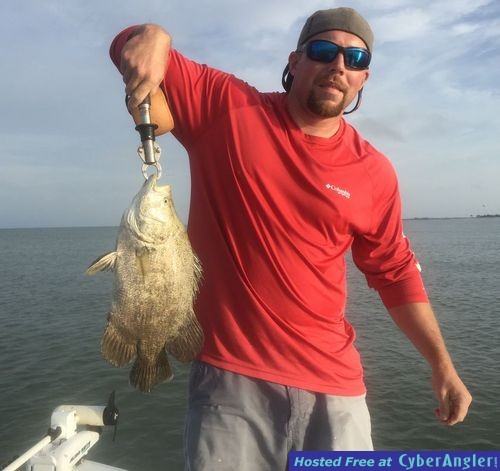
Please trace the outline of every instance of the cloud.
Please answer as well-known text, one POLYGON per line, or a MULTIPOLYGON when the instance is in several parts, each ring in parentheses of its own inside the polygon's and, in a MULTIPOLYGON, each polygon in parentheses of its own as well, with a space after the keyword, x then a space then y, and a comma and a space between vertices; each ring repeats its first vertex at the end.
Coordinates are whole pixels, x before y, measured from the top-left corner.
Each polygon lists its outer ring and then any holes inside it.
POLYGON ((471 33, 476 31, 482 27, 479 23, 463 22, 464 23, 460 23, 453 25, 451 30, 453 34, 458 35, 463 35, 471 33))
POLYGON ((432 16, 428 13, 419 8, 407 8, 409 9, 399 10, 379 17, 373 21, 373 29, 377 32, 376 39, 376 44, 380 43, 404 41, 422 36, 431 28, 432 16))
POLYGON ((378 140, 387 140, 399 142, 403 142, 404 138, 403 134, 393 126, 390 125, 386 122, 381 122, 380 120, 376 120, 372 118, 362 118, 356 121, 358 127, 363 130, 363 134, 367 133, 366 134, 374 137, 378 140))
MULTIPOLYGON (((306 17, 317 9, 335 7, 337 2, 314 0, 306 4, 301 0, 268 0, 264 2, 219 0, 188 3, 179 1, 145 0, 138 9, 137 2, 119 0, 76 2, 22 0, 2 8, 3 24, 0 36, 3 45, 2 79, 4 113, 0 116, 0 222, 1 226, 24 225, 108 224, 117 222, 141 178, 136 149, 140 140, 124 107, 123 83, 108 57, 108 47, 114 35, 127 25, 148 22, 160 23, 172 32, 175 46, 192 58, 235 74, 264 91, 281 90, 281 73, 306 17)), ((371 141, 394 161, 399 173, 406 208, 423 216, 469 214, 477 198, 467 191, 457 192, 457 187, 466 188, 471 179, 482 188, 480 196, 493 212, 500 212, 500 189, 494 175, 499 175, 497 135, 499 127, 500 88, 496 75, 500 51, 500 2, 484 0, 436 0, 428 3, 415 0, 384 0, 373 2, 354 0, 348 4, 368 17, 376 36, 374 60, 361 109, 348 118, 371 141), (427 195, 435 193, 447 204, 438 204, 427 195)), ((169 137, 160 137, 167 182, 172 182, 177 204, 186 219, 189 202, 189 167, 184 150, 169 137)))

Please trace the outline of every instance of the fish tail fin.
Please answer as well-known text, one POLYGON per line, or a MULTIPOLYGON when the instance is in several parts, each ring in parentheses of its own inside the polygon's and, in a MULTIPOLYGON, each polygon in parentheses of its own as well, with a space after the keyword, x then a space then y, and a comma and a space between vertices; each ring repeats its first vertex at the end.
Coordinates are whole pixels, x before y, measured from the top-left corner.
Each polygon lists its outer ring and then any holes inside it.
POLYGON ((194 360, 202 348, 204 337, 202 328, 193 311, 191 312, 183 326, 179 330, 175 338, 169 340, 166 346, 167 351, 173 355, 178 360, 182 362, 188 362, 194 360))
POLYGON ((86 272, 87 275, 92 275, 101 271, 105 271, 114 270, 118 254, 116 251, 112 251, 105 254, 93 261, 87 269, 86 272))
POLYGON ((121 367, 129 363, 137 353, 137 349, 134 342, 127 342, 126 339, 112 323, 111 321, 108 321, 101 342, 101 351, 104 358, 115 366, 121 367))
POLYGON ((129 377, 131 385, 139 389, 140 391, 149 393, 155 385, 173 379, 173 374, 165 351, 163 348, 158 355, 155 363, 150 362, 145 357, 138 356, 133 366, 129 377))

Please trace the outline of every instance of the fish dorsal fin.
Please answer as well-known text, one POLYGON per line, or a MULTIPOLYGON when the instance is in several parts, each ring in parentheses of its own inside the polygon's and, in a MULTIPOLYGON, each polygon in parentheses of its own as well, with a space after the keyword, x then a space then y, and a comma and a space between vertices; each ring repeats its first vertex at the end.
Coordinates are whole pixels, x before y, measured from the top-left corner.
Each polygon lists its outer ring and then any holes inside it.
POLYGON ((105 271, 114 270, 118 254, 115 250, 114 252, 109 252, 103 255, 94 261, 86 270, 86 274, 91 275, 101 271, 105 271))

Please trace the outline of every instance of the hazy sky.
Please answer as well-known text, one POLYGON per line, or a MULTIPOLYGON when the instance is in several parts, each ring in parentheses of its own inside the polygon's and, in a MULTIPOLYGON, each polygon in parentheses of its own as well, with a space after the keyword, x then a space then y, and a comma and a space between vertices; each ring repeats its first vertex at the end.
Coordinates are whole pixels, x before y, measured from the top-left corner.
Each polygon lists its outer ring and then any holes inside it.
MULTIPOLYGON (((108 47, 115 34, 128 25, 149 22, 160 23, 172 33, 175 47, 189 57, 237 75, 263 91, 281 90, 281 72, 307 16, 317 9, 344 6, 356 7, 370 22, 375 34, 374 58, 362 108, 348 118, 373 145, 390 157, 399 174, 405 217, 467 216, 480 213, 500 213, 500 66, 500 2, 496 0, 383 0, 372 1, 224 0, 141 0, 85 0, 18 0, 0 5, 2 24, 0 31, 2 107, 0 122, 0 227, 118 225, 123 211, 143 181, 136 151, 140 139, 124 106, 124 88, 119 75, 109 59, 108 47)), ((165 174, 161 181, 172 184, 178 211, 185 220, 189 203, 189 173, 186 154, 171 136, 159 137, 165 174)))

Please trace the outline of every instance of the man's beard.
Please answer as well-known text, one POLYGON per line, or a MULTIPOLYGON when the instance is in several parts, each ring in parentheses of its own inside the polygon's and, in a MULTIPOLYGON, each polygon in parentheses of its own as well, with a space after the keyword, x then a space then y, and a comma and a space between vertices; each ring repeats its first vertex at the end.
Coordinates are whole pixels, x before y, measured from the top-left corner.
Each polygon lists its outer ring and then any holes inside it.
POLYGON ((342 94, 342 98, 340 102, 336 104, 326 97, 321 97, 318 95, 322 92, 317 92, 317 88, 313 87, 308 97, 307 104, 310 111, 319 116, 325 118, 339 117, 348 104, 345 87, 336 80, 335 77, 328 77, 326 78, 317 79, 313 84, 317 86, 325 85, 329 82, 333 82, 337 86, 338 86, 342 94))

